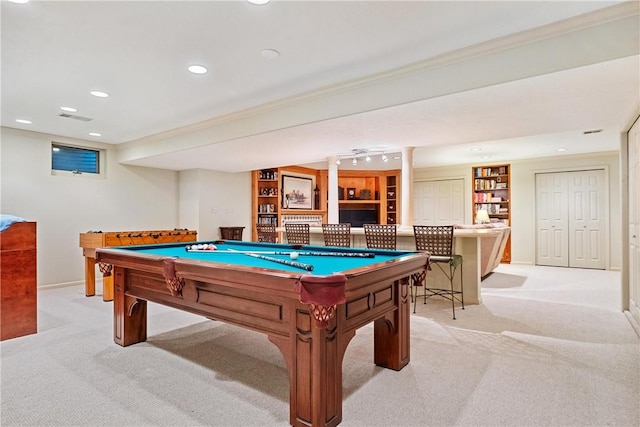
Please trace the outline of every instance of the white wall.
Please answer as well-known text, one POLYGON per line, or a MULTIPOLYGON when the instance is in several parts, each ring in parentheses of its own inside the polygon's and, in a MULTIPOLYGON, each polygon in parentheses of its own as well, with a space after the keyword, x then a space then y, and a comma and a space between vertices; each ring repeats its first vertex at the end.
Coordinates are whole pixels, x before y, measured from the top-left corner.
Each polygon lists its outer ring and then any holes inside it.
MULTIPOLYGON (((108 231, 183 228, 197 229, 200 240, 219 239, 219 226, 245 226, 244 240, 251 240, 251 172, 233 174, 204 170, 178 172, 165 170, 119 165, 112 146, 6 128, 2 128, 0 151, 0 206, 2 213, 17 215, 38 222, 38 284, 43 285, 82 281, 84 277, 82 252, 78 245, 79 233, 94 230, 108 231), (103 149, 107 149, 106 174, 102 180, 85 176, 55 176, 51 174, 51 141, 103 149)), ((583 156, 566 156, 510 162, 512 166, 512 263, 535 263, 535 239, 534 174, 538 172, 568 170, 583 168, 606 167, 609 174, 610 227, 609 234, 609 269, 621 269, 621 223, 619 155, 615 152, 583 156)), ((461 178, 465 180, 465 222, 471 223, 471 164, 437 168, 414 169, 414 180, 461 178)))
MULTIPOLYGON (((608 152, 579 156, 560 156, 520 161, 510 161, 486 163, 485 164, 511 163, 511 191, 512 263, 535 264, 535 173, 543 172, 573 170, 604 167, 608 170, 609 184, 609 221, 610 225, 608 246, 609 258, 608 269, 620 270, 622 265, 621 228, 620 183, 619 152, 608 152)), ((449 179, 462 178, 466 181, 465 222, 472 223, 472 211, 471 204, 472 196, 471 167, 484 165, 480 164, 459 165, 446 167, 414 169, 414 181, 429 179, 449 179)))
POLYGON ((200 217, 199 170, 193 170, 183 171, 179 172, 179 219, 184 228, 186 228, 198 231, 198 239, 203 240, 207 239, 199 228, 200 222, 200 217))
POLYGON ((251 240, 251 172, 235 173, 227 173, 200 169, 180 172, 180 194, 179 198, 180 212, 180 221, 189 228, 198 230, 198 240, 214 240, 220 238, 219 227, 244 226, 243 240, 251 240))
POLYGON ((178 221, 178 172, 172 171, 119 165, 115 160, 115 151, 109 147, 106 158, 106 173, 104 179, 97 179, 88 175, 51 175, 51 141, 104 149, 108 146, 94 143, 6 128, 1 128, 0 162, 1 189, 0 206, 2 213, 15 215, 37 222, 38 258, 38 285, 57 284, 84 280, 84 260, 79 243, 79 233, 91 230, 114 231, 125 230, 170 229, 185 226, 178 221))
POLYGON ((179 172, 157 169, 120 165, 117 161, 114 146, 7 128, 1 128, 0 173, 1 179, 0 208, 2 213, 16 215, 37 223, 38 236, 38 286, 44 285, 80 282, 84 281, 84 260, 79 243, 79 234, 90 230, 113 231, 187 228, 198 230, 198 239, 206 240, 218 239, 220 226, 245 226, 244 239, 251 240, 251 172, 233 174, 203 170, 196 170, 179 172), (86 147, 106 150, 106 173, 102 179, 88 174, 77 175, 67 174, 51 175, 51 141, 86 147))

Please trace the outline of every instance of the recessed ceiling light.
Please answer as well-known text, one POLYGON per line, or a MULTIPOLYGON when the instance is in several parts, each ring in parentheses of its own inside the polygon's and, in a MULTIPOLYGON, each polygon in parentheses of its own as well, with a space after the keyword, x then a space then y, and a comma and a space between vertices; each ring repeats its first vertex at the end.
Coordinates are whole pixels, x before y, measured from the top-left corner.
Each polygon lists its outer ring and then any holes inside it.
POLYGON ((31 124, 33 123, 29 120, 23 119, 16 119, 16 122, 24 124, 31 124))
POLYGON ((97 97, 104 98, 109 97, 109 94, 105 92, 99 91, 91 91, 90 94, 97 97))
POLYGON ((99 137, 101 136, 101 134, 96 132, 90 132, 89 134, 90 136, 99 137))
POLYGON ((191 73, 200 75, 202 74, 206 74, 208 70, 207 69, 207 68, 201 65, 192 65, 188 67, 188 69, 191 73))
POLYGON ((262 57, 266 58, 267 59, 272 59, 277 57, 280 55, 278 51, 274 49, 263 49, 261 53, 262 57))
POLYGON ((397 155, 392 158, 395 160, 400 160, 401 158, 401 156, 399 155, 397 155))
POLYGON ((555 151, 559 152, 563 152, 568 150, 565 148, 559 148, 555 151))
POLYGON ((59 108, 60 109, 67 112, 77 112, 78 110, 76 108, 63 106, 59 108))
POLYGON ((482 150, 482 148, 480 147, 473 147, 475 148, 471 148, 471 151, 477 152, 482 150))
POLYGON ((483 156, 482 155, 482 159, 489 159, 493 156, 487 155, 483 156))
POLYGON ((18 4, 23 4, 28 3, 29 0, 9 0, 9 2, 10 2, 18 4))
POLYGON ((256 5, 262 5, 266 4, 271 0, 248 0, 249 3, 256 5))

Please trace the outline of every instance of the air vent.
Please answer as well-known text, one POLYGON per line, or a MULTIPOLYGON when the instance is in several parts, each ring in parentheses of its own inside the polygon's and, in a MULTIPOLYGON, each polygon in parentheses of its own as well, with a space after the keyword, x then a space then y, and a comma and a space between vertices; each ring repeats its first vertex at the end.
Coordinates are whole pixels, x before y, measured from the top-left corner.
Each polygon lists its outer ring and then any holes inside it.
POLYGON ((58 115, 60 117, 78 120, 80 121, 84 121, 86 122, 94 120, 91 118, 80 116, 66 113, 62 113, 58 115))
POLYGON ((583 131, 583 134, 588 135, 586 134, 591 134, 598 133, 602 132, 603 129, 597 129, 593 130, 589 130, 583 131))

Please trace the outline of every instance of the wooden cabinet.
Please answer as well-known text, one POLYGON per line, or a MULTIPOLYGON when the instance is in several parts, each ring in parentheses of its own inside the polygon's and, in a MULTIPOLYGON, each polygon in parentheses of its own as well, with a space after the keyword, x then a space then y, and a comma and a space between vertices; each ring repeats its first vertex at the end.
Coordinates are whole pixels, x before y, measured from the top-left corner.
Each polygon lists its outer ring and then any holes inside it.
MULTIPOLYGON (((473 184, 472 193, 473 198, 472 203, 473 208, 472 217, 474 223, 491 222, 501 222, 509 226, 511 225, 510 168, 510 164, 499 164, 501 165, 479 166, 472 167, 472 180, 473 184)), ((511 261, 510 238, 509 238, 501 261, 507 263, 511 261)))
POLYGON ((399 170, 383 171, 370 171, 351 170, 338 172, 339 218, 340 222, 349 222, 354 227, 362 227, 364 223, 397 224, 399 216, 399 170))
POLYGON ((0 325, 0 340, 4 340, 37 333, 37 255, 36 222, 16 222, 0 233, 0 325))

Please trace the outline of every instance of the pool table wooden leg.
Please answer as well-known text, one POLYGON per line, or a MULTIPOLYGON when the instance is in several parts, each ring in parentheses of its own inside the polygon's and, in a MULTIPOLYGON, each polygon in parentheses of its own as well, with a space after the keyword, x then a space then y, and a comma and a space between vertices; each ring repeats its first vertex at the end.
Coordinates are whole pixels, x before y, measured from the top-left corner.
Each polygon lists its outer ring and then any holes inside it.
POLYGON ((114 277, 112 273, 111 275, 107 276, 103 276, 103 301, 112 301, 114 297, 114 277))
POLYGON ((394 284, 395 297, 398 302, 398 309, 385 315, 385 316, 374 321, 374 363, 379 366, 395 370, 400 370, 410 362, 410 293, 409 278, 405 277, 394 284))
POLYGON ((333 427, 339 424, 342 419, 342 363, 346 346, 355 333, 351 331, 341 336, 337 327, 336 316, 329 320, 328 327, 318 328, 308 309, 299 306, 294 311, 290 338, 270 334, 268 339, 278 346, 284 357, 288 368, 290 391, 290 422, 292 426, 310 426, 333 427))
POLYGON ((145 341, 147 337, 147 301, 128 296, 125 293, 126 288, 125 283, 125 269, 116 266, 112 274, 114 278, 114 296, 113 300, 114 318, 114 341, 121 346, 126 346, 145 341))

